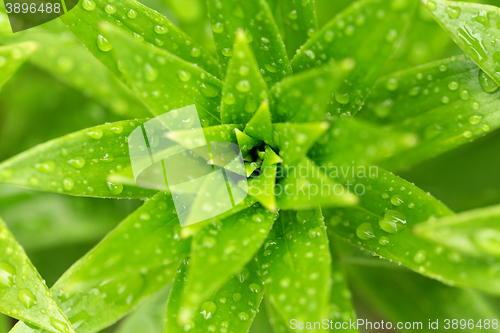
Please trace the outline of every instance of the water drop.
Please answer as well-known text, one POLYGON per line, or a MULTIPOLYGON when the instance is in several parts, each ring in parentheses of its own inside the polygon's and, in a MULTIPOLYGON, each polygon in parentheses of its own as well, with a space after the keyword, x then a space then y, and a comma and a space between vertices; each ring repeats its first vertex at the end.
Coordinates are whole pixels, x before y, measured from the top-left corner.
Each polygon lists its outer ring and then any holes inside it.
POLYGON ((201 50, 199 48, 195 47, 193 47, 190 52, 191 56, 195 57, 199 57, 201 53, 201 50))
POLYGON ((109 182, 108 181, 107 185, 109 189, 111 194, 115 195, 119 195, 123 190, 123 184, 116 184, 109 182))
POLYGON ((84 157, 79 156, 68 160, 67 163, 73 167, 77 169, 80 169, 84 167, 86 161, 84 157))
POLYGON ((190 80, 191 76, 191 73, 187 72, 183 70, 179 70, 178 72, 178 76, 179 78, 182 82, 186 82, 190 80))
POLYGON ((200 314, 202 314, 204 318, 204 319, 208 319, 212 318, 215 313, 217 309, 217 307, 215 303, 211 301, 207 301, 202 304, 200 308, 200 314))
POLYGON ((107 52, 111 50, 112 49, 112 45, 111 44, 104 36, 100 35, 98 35, 97 40, 97 45, 100 50, 104 52, 107 52))
POLYGON ((212 31, 215 33, 222 33, 224 29, 224 27, 223 23, 218 22, 218 23, 213 24, 212 27, 212 31))
POLYGON ((426 251, 422 250, 420 250, 415 254, 414 259, 414 261, 418 264, 422 264, 426 259, 426 251))
POLYGON ((158 76, 158 72, 151 64, 147 63, 145 63, 143 68, 145 77, 147 81, 152 82, 156 80, 158 76))
POLYGON ((246 92, 250 91, 251 87, 250 82, 247 80, 240 80, 236 85, 236 89, 241 92, 246 92))
POLYGON ((63 333, 71 333, 67 324, 53 317, 50 317, 50 320, 53 327, 59 331, 63 333))
POLYGON ((14 267, 11 265, 5 262, 0 262, 0 288, 10 288, 14 285, 15 281, 15 275, 16 271, 14 267))
POLYGON ((449 17, 454 19, 459 17, 461 13, 461 7, 449 6, 446 11, 449 16, 449 17))
POLYGON ((220 52, 226 57, 231 57, 233 53, 231 48, 225 48, 220 52))
POLYGON ((291 11, 288 15, 288 17, 292 20, 296 20, 298 17, 297 11, 295 10, 291 11))
POLYGON ((113 133, 118 134, 122 133, 123 129, 123 126, 119 124, 112 126, 110 129, 113 133))
POLYGON ((154 31, 158 34, 162 35, 167 33, 168 32, 168 28, 158 25, 157 24, 154 28, 154 31))
POLYGON ((459 88, 459 84, 457 82, 453 81, 448 84, 448 88, 452 91, 454 91, 458 89, 459 88))
POLYGON ((367 222, 360 225, 356 228, 356 233, 357 237, 363 240, 368 240, 374 238, 375 238, 374 231, 374 230, 371 224, 367 222))
POLYGON ((101 139, 103 135, 103 131, 100 129, 94 129, 87 131, 87 133, 86 134, 93 139, 101 139))
POLYGON ((85 10, 90 11, 92 11, 96 6, 95 2, 91 0, 83 0, 82 2, 82 6, 85 10))
POLYGON ((435 2, 431 0, 429 0, 427 3, 427 8, 432 11, 436 10, 437 8, 437 6, 435 2))
POLYGON ((404 204, 404 202, 401 196, 397 195, 395 195, 391 197, 391 203, 395 206, 400 206, 403 202, 404 204))
POLYGON ((127 16, 130 18, 135 18, 137 16, 137 12, 135 10, 131 9, 127 12, 127 16))
POLYGON ((224 93, 223 100, 227 105, 231 105, 235 103, 235 96, 231 93, 229 92, 225 94, 224 93))
POLYGON ((278 71, 278 70, 275 65, 271 64, 265 64, 265 67, 268 72, 273 73, 277 73, 278 71))
POLYGON ((241 312, 238 314, 238 318, 242 321, 244 321, 248 320, 249 317, 247 313, 243 312, 241 312))
POLYGON ((404 214, 400 212, 393 210, 387 210, 384 215, 379 221, 379 226, 385 231, 392 234, 397 234, 406 228, 406 218, 404 214))
POLYGON ((464 137, 467 138, 471 138, 472 136, 472 132, 468 131, 464 131, 463 134, 464 137))
POLYGON ((74 184, 74 180, 68 177, 63 180, 63 186, 64 190, 69 191, 70 191, 74 188, 75 182, 74 184))
POLYGON ((480 123, 482 121, 483 117, 480 115, 471 115, 469 118, 469 122, 471 125, 475 125, 480 123))
POLYGON ((470 94, 468 90, 463 90, 460 92, 460 96, 462 100, 468 100, 470 98, 470 94))
POLYGON ((104 8, 106 13, 110 14, 114 14, 116 11, 116 7, 113 5, 109 4, 104 7, 106 8, 104 8))
POLYGON ((203 83, 200 88, 201 93, 206 97, 211 98, 213 98, 219 95, 220 92, 218 88, 212 85, 207 83, 203 83))
POLYGON ((391 91, 395 91, 398 87, 399 86, 398 81, 396 78, 391 78, 386 81, 386 86, 387 90, 391 91))
POLYGON ((46 173, 51 173, 54 171, 55 167, 55 162, 53 161, 48 161, 44 162, 35 164, 35 169, 41 172, 46 173))
POLYGON ((388 237, 384 236, 382 236, 379 240, 379 244, 383 246, 387 246, 390 242, 388 237))
POLYGON ((324 38, 327 43, 328 41, 328 43, 333 41, 335 35, 333 31, 329 30, 327 30, 324 35, 324 38))
POLYGON ((499 90, 500 86, 498 86, 496 82, 486 73, 480 69, 479 74, 479 81, 480 85, 484 92, 489 93, 493 93, 499 90))
POLYGON ((349 93, 345 93, 337 92, 335 94, 335 98, 338 103, 342 104, 346 105, 345 104, 349 103, 350 99, 350 97, 349 93))
POLYGON ((261 289, 261 288, 258 284, 254 283, 252 283, 252 285, 251 283, 249 287, 251 291, 251 292, 256 293, 260 293, 261 289))
POLYGON ((29 309, 35 305, 36 303, 36 298, 35 296, 30 290, 26 289, 21 289, 18 293, 18 298, 21 303, 28 309, 29 309))

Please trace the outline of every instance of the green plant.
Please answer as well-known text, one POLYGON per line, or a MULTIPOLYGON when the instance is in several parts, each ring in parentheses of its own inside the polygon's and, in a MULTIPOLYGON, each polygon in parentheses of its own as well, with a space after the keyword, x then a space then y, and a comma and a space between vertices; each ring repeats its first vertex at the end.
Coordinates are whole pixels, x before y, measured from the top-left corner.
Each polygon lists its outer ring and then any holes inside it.
MULTIPOLYGON (((144 199, 144 203, 63 274, 49 291, 22 249, 2 222, 0 237, 0 311, 20 320, 11 332, 36 332, 38 327, 51 332, 97 332, 107 328, 141 305, 117 330, 121 332, 241 332, 290 331, 290 322, 319 322, 329 318, 333 324, 356 319, 347 282, 391 321, 422 321, 425 329, 428 319, 473 319, 473 331, 488 320, 490 327, 499 314, 492 297, 500 295, 499 228, 497 207, 457 214, 434 197, 389 171, 399 171, 465 144, 499 128, 500 9, 486 5, 445 1, 389 0, 335 1, 341 12, 319 30, 313 1, 279 0, 209 0, 207 4, 216 56, 204 46, 212 44, 201 31, 207 19, 202 16, 204 5, 194 0, 184 6, 175 0, 166 1, 182 27, 195 32, 197 43, 161 14, 133 0, 84 0, 61 19, 93 56, 56 21, 37 28, 38 34, 1 35, 0 57, 0 85, 10 77, 35 49, 34 40, 40 49, 28 61, 74 89, 88 93, 95 102, 112 111, 105 118, 114 122, 66 133, 96 120, 83 118, 87 110, 69 99, 66 110, 54 112, 65 127, 61 137, 52 140, 57 129, 43 128, 38 137, 51 140, 12 157, 7 147, 0 165, 0 182, 48 192, 95 198, 144 199), (144 122, 147 112, 154 116, 195 103, 208 141, 238 143, 245 157, 250 196, 233 210, 211 220, 181 228, 170 194, 136 187, 131 173, 126 137, 144 122), (421 49, 430 46, 440 58, 450 53, 448 38, 429 18, 426 9, 466 53, 441 61, 421 49), (83 112, 74 124, 65 113, 83 112), (261 305, 266 308, 250 327, 261 305), (414 274, 389 262, 395 262, 418 273, 414 274), (322 188, 342 190, 323 194, 322 188), (268 189, 295 189, 292 193, 268 189), (390 261, 371 258, 367 252, 390 261), (422 65, 420 59, 437 61, 422 65)), ((16 238, 35 249, 94 240, 111 228, 113 211, 126 212, 135 205, 110 209, 110 205, 83 200, 55 224, 35 232, 18 228, 16 238), (102 224, 88 222, 88 218, 102 218, 102 224)), ((21 202, 25 210, 34 209, 34 199, 25 199, 22 193, 5 186, 0 202, 4 207, 21 202)), ((59 196, 36 195, 54 211, 71 204, 59 196)), ((14 92, 21 109, 40 109, 39 100, 19 103, 22 97, 14 92)), ((498 194, 479 200, 474 208, 498 202, 498 194)), ((174 133, 169 138, 183 144, 190 134, 174 133)), ((4 138, 25 144, 8 127, 4 138)), ((34 80, 41 86, 48 80, 33 69, 34 80)), ((320 2, 322 18, 329 4, 320 2)))

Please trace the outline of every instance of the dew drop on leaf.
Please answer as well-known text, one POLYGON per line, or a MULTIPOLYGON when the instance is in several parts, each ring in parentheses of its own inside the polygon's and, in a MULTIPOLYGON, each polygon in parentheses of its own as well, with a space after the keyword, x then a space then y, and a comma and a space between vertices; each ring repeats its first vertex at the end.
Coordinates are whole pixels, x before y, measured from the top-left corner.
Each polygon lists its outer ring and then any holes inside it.
POLYGON ((86 134, 93 139, 101 139, 103 135, 103 131, 100 129, 94 129, 92 130, 88 130, 86 134))
POLYGON ((404 214, 398 211, 392 210, 387 210, 384 215, 379 221, 379 226, 385 231, 392 234, 397 234, 406 228, 406 218, 404 214))
POLYGON ((15 268, 11 265, 5 262, 0 262, 0 289, 3 288, 10 288, 14 285, 16 272, 15 268))
POLYGON ((133 17, 134 19, 137 15, 137 12, 135 10, 131 9, 127 12, 127 16, 132 19, 133 17))
POLYGON ((54 171, 55 167, 55 162, 53 161, 48 161, 44 162, 35 164, 35 169, 41 172, 46 173, 51 173, 54 171))
POLYGON ((212 318, 215 313, 217 309, 217 307, 215 303, 211 301, 207 301, 202 304, 200 308, 200 314, 202 314, 204 318, 204 319, 208 319, 212 318))
POLYGON ((18 298, 21 303, 28 309, 32 308, 36 303, 36 298, 34 294, 30 291, 27 289, 21 289, 18 293, 18 298))
POLYGON ((77 169, 79 169, 83 168, 86 162, 85 158, 81 157, 82 156, 77 156, 77 157, 70 159, 67 162, 69 165, 77 169))
POLYGON ((384 236, 382 236, 379 240, 379 244, 383 246, 387 246, 390 242, 388 237, 384 236))
POLYGON ((391 203, 395 206, 400 206, 403 202, 404 204, 404 202, 401 196, 397 195, 393 195, 391 198, 391 203))
POLYGON ((96 6, 95 2, 91 0, 83 0, 82 2, 82 6, 85 10, 90 11, 94 10, 96 6))
POLYGON ((218 23, 213 24, 212 27, 212 31, 215 33, 222 33, 224 29, 224 27, 223 23, 218 22, 218 23))
POLYGON ((493 93, 499 90, 500 86, 498 86, 496 82, 487 74, 484 71, 480 70, 479 73, 479 77, 478 77, 480 85, 484 92, 489 93, 493 93))
POLYGON ((356 236, 362 240, 368 240, 374 238, 375 238, 374 231, 374 230, 371 224, 367 222, 366 223, 360 224, 356 229, 356 236))
POLYGON ((64 190, 69 191, 71 191, 74 187, 75 184, 73 179, 68 177, 63 180, 63 186, 64 190))
POLYGON ((109 189, 111 194, 116 195, 122 193, 123 189, 123 184, 116 184, 109 182, 108 181, 107 185, 109 189))
POLYGON ((114 14, 116 11, 116 7, 114 5, 110 4, 106 5, 104 9, 106 13, 110 14, 114 14))
POLYGON ((471 115, 469 118, 469 122, 471 125, 475 125, 480 123, 482 121, 483 117, 480 115, 471 115))
POLYGON ((167 33, 168 32, 168 28, 158 25, 157 24, 154 28, 155 33, 162 35, 167 33))
POLYGON ((104 36, 100 35, 98 35, 97 40, 97 45, 100 50, 104 52, 107 52, 111 50, 112 49, 112 45, 111 44, 104 36))
POLYGON ((67 324, 51 316, 50 318, 51 324, 54 328, 63 333, 71 333, 67 324))

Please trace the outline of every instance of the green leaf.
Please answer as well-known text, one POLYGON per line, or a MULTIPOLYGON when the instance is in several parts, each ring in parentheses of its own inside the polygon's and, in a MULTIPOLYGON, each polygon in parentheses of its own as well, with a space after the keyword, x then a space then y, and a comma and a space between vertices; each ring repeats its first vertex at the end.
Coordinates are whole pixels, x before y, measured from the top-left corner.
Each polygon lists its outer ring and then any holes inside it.
POLYGON ((30 261, 23 249, 17 242, 7 228, 2 219, 0 219, 0 306, 0 312, 4 313, 12 317, 55 333, 69 333, 74 331, 70 323, 60 308, 56 306, 52 295, 42 279, 30 261))
POLYGON ((66 30, 65 26, 58 19, 27 31, 0 37, 0 43, 7 43, 33 41, 37 42, 39 46, 34 57, 30 57, 30 62, 59 80, 89 96, 118 115, 125 115, 130 118, 145 118, 150 114, 131 92, 104 66, 91 54, 87 51, 78 39, 66 30))
POLYGON ((276 197, 275 192, 275 187, 277 171, 277 164, 282 162, 282 159, 268 146, 266 146, 265 151, 264 160, 260 170, 260 175, 256 178, 250 179, 248 183, 249 192, 248 193, 259 201, 264 207, 273 212, 277 211, 276 197))
POLYGON ((238 129, 235 129, 236 137, 243 156, 245 156, 255 147, 259 146, 262 142, 259 140, 253 138, 238 129))
POLYGON ((349 325, 347 328, 343 322, 356 322, 356 316, 353 304, 351 292, 348 285, 346 270, 339 259, 338 243, 339 239, 329 239, 330 249, 333 257, 331 265, 332 275, 332 284, 330 294, 329 313, 329 317, 333 324, 336 328, 340 327, 334 325, 338 324, 345 331, 353 333, 358 333, 358 329, 354 329, 349 325))
POLYGON ((35 147, 12 158, 0 163, 0 183, 22 186, 44 191, 94 197, 125 198, 143 198, 153 195, 156 191, 107 182, 107 176, 130 165, 130 159, 128 151, 127 136, 135 129, 142 124, 142 121, 123 121, 82 130, 48 142, 35 147))
POLYGON ((167 316, 165 328, 165 332, 172 333, 189 331, 202 333, 225 329, 235 333, 247 333, 257 312, 262 299, 264 287, 257 273, 256 263, 252 260, 239 274, 232 277, 225 283, 220 285, 216 291, 211 293, 210 299, 198 306, 194 314, 182 306, 181 300, 185 293, 186 283, 192 283, 189 276, 190 262, 186 258, 181 264, 174 281, 167 306, 167 316))
POLYGON ((119 221, 126 216, 130 209, 136 207, 136 203, 128 200, 124 201, 105 201, 97 199, 73 197, 25 190, 18 187, 1 185, 0 190, 0 214, 7 222, 8 227, 26 251, 39 251, 50 248, 56 248, 67 245, 75 245, 91 242, 97 242, 116 226, 119 221), (93 215, 88 215, 88 211, 92 211, 93 215))
POLYGON ((310 123, 298 124, 282 123, 274 124, 274 141, 280 149, 279 155, 282 156, 285 167, 295 164, 305 155, 313 145, 325 132, 329 127, 329 122, 322 122, 320 123, 310 123))
POLYGON ((244 32, 242 30, 238 30, 232 56, 229 62, 225 79, 221 109, 221 114, 222 122, 233 124, 246 123, 250 120, 260 104, 269 96, 268 87, 261 74, 258 63, 256 61, 244 32))
POLYGON ((349 188, 346 189, 343 185, 332 180, 325 171, 325 167, 320 167, 309 159, 304 157, 297 164, 285 169, 280 169, 279 178, 283 178, 276 186, 277 203, 279 208, 295 210, 316 208, 319 205, 326 207, 332 206, 336 207, 341 206, 350 206, 358 204, 358 198, 351 192, 349 188))
POLYGON ((343 68, 333 64, 329 64, 303 72, 287 78, 283 80, 273 87, 271 91, 275 101, 275 108, 274 112, 275 122, 284 122, 288 121, 299 122, 312 122, 325 120, 327 113, 326 109, 332 98, 332 94, 339 88, 349 69, 344 62, 343 68))
POLYGON ((393 2, 384 0, 363 0, 350 6, 333 19, 309 40, 301 49, 292 61, 292 68, 297 72, 313 67, 317 67, 332 60, 338 61, 348 57, 352 70, 340 88, 336 90, 334 103, 331 107, 331 111, 353 116, 360 109, 369 93, 370 89, 383 70, 384 66, 398 45, 400 39, 406 33, 415 11, 417 1, 411 0, 393 2))
MULTIPOLYGON (((159 193, 126 219, 100 243, 70 268, 56 283, 51 289, 62 308, 79 333, 87 333, 96 332, 114 323, 136 307, 145 297, 162 289, 173 279, 178 264, 183 256, 189 253, 190 242, 180 238, 181 227, 171 197, 163 193, 159 193)), ((36 332, 22 323, 18 323, 11 333, 32 333, 36 332)))
POLYGON ((422 0, 434 18, 441 26, 465 52, 469 56, 498 84, 500 84, 500 52, 496 45, 500 40, 500 27, 498 23, 500 19, 500 12, 498 7, 488 5, 448 1, 442 1, 422 0))
POLYGON ((143 331, 150 333, 163 333, 165 312, 168 298, 170 290, 170 286, 164 288, 144 301, 137 310, 136 310, 125 319, 123 321, 116 332, 119 333, 135 333, 143 331))
POLYGON ((239 1, 221 0, 208 0, 208 6, 217 53, 224 74, 228 66, 229 59, 233 53, 233 46, 237 30, 242 29, 245 33, 248 40, 252 42, 252 48, 261 71, 264 75, 264 79, 272 85, 292 73, 292 71, 283 42, 279 33, 270 8, 266 0, 239 1))
POLYGON ((265 239, 275 219, 275 214, 266 210, 257 203, 251 207, 236 213, 226 218, 214 222, 198 232, 193 239, 188 278, 181 304, 187 317, 180 318, 183 324, 187 323, 185 319, 193 314, 193 310, 209 297, 215 291, 219 285, 224 283, 250 261, 265 239))
POLYGON ((37 44, 33 42, 27 42, 23 43, 0 47, 0 88, 17 70, 31 55, 37 48, 37 44))
MULTIPOLYGON (((481 322, 486 318, 497 318, 499 314, 491 299, 478 292, 472 290, 450 287, 407 270, 381 268, 370 266, 348 265, 349 279, 353 285, 353 289, 374 308, 387 319, 393 322, 421 322, 425 330, 429 322, 439 321, 439 327, 442 328, 446 319, 455 318, 465 318, 476 323, 481 322)), ((479 327, 467 328, 467 332, 484 332, 479 327)), ((407 330, 408 332, 417 331, 416 330, 407 330)))
POLYGON ((0 331, 3 332, 8 332, 10 328, 9 318, 6 316, 2 314, 0 314, 0 331))
POLYGON ((269 100, 264 100, 250 120, 245 127, 244 132, 253 138, 261 140, 269 145, 274 146, 273 137, 273 128, 269 104, 269 100))
POLYGON ((318 26, 316 16, 315 1, 287 0, 279 0, 278 2, 283 24, 284 36, 286 46, 288 53, 291 58, 295 55, 296 51, 318 30, 318 26))
POLYGON ((280 316, 274 306, 269 299, 269 297, 268 293, 267 293, 264 298, 264 302, 268 317, 271 325, 273 329, 273 333, 287 333, 288 329, 286 324, 282 318, 280 316))
POLYGON ((323 217, 319 208, 310 210, 292 211, 282 211, 271 232, 265 245, 258 254, 259 264, 262 271, 261 275, 265 283, 269 299, 284 322, 289 323, 293 319, 304 322, 308 321, 312 322, 321 320, 327 317, 330 285, 329 280, 331 276, 330 266, 331 260, 323 217))
POLYGON ((353 164, 362 165, 374 164, 384 159, 408 148, 415 146, 419 139, 413 134, 395 131, 399 128, 393 129, 382 129, 367 122, 360 121, 356 119, 341 118, 331 123, 331 126, 325 135, 323 135, 309 151, 309 155, 317 164, 325 165, 330 168, 336 168, 338 173, 345 172, 349 167, 353 167, 353 164))
POLYGON ((216 60, 206 51, 194 42, 184 33, 162 15, 134 0, 121 0, 111 4, 104 0, 87 0, 80 3, 66 15, 61 16, 61 19, 83 44, 87 47, 89 51, 119 77, 121 77, 117 64, 110 49, 120 47, 109 43, 106 38, 103 38, 98 28, 101 21, 108 22, 115 22, 114 25, 130 35, 135 35, 138 40, 143 40, 184 60, 198 65, 213 75, 219 76, 219 67, 216 60))
POLYGON ((374 88, 365 108, 359 115, 364 118, 383 126, 387 129, 415 133, 420 137, 420 141, 415 147, 390 158, 381 164, 385 167, 393 170, 402 168, 447 151, 471 141, 499 127, 500 123, 498 113, 500 92, 485 92, 479 80, 482 72, 473 61, 460 56, 392 74, 380 80, 374 88))
POLYGON ((154 115, 159 115, 171 110, 179 109, 195 103, 201 121, 204 126, 220 124, 219 106, 220 102, 220 94, 223 83, 202 69, 159 48, 150 46, 145 42, 136 39, 110 24, 106 24, 101 27, 114 46, 113 51, 121 65, 121 69, 136 94, 148 107, 154 115))
POLYGON ((167 138, 178 143, 178 144, 191 147, 192 145, 192 141, 196 139, 196 138, 200 138, 199 131, 203 131, 203 134, 207 142, 228 142, 237 144, 237 136, 235 131, 236 129, 241 130, 243 129, 243 125, 231 125, 225 124, 223 125, 211 126, 200 129, 179 130, 175 131, 171 131, 165 134, 167 138))
POLYGON ((441 244, 461 252, 480 257, 487 257, 491 256, 500 258, 500 206, 493 206, 464 212, 460 214, 418 224, 413 230, 417 235, 433 242, 441 244))
POLYGON ((496 295, 500 294, 500 271, 497 267, 500 263, 482 260, 447 249, 417 237, 411 232, 411 228, 416 224, 427 220, 432 217, 452 216, 452 212, 442 203, 413 185, 381 169, 379 172, 361 175, 353 179, 353 186, 360 199, 359 207, 329 209, 324 211, 328 224, 328 230, 331 234, 373 253, 383 258, 397 262, 421 274, 450 285, 464 287, 474 288, 496 295))

